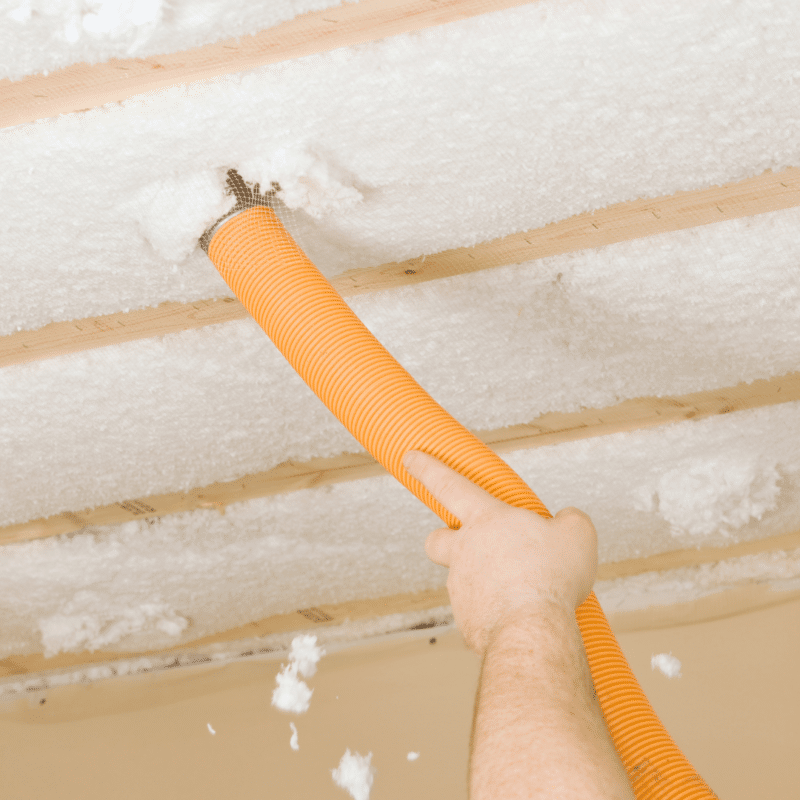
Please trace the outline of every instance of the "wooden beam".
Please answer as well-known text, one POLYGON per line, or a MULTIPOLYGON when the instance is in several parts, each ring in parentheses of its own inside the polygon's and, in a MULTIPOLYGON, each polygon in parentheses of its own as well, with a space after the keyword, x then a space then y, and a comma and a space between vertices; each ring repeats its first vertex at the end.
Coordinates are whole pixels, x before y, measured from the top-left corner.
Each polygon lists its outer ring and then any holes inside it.
MULTIPOLYGON (((102 526, 201 509, 216 510, 223 514, 227 505, 267 496, 342 482, 386 475, 387 471, 368 454, 348 453, 333 458, 316 458, 304 463, 285 462, 270 470, 229 482, 213 484, 188 491, 136 498, 96 508, 57 514, 52 516, 0 528, 0 545, 75 532, 87 526, 102 526)), ((748 384, 672 397, 648 397, 630 400, 604 409, 589 409, 569 414, 554 412, 545 414, 530 423, 475 434, 498 454, 626 431, 630 431, 799 400, 800 396, 800 372, 766 380, 758 380, 748 384)))
MULTIPOLYGON (((511 235, 472 247, 455 249, 428 256, 345 272, 332 279, 331 284, 344 297, 413 285, 433 280, 610 244, 617 242, 759 214, 800 205, 800 168, 790 168, 777 173, 767 172, 760 176, 720 187, 613 205, 599 211, 582 214, 531 231, 511 235)), ((157 307, 66 322, 56 322, 34 331, 24 331, 0 337, 0 367, 64 355, 70 353, 248 317, 247 312, 237 299, 223 298, 180 303, 168 302, 157 307)))
POLYGON ((20 332, 0 337, 0 367, 63 356, 79 351, 120 344, 137 339, 150 338, 248 317, 247 309, 235 298, 221 298, 214 300, 201 300, 187 303, 165 302, 156 307, 64 322, 51 323, 37 330, 20 332))
POLYGON ((18 81, 0 80, 0 127, 9 127, 63 114, 83 111, 175 85, 205 81, 279 62, 398 35, 527 4, 530 0, 358 0, 320 11, 307 13, 256 34, 188 50, 141 59, 112 59, 99 65, 75 64, 51 73, 29 76, 18 81))
MULTIPOLYGON (((41 653, 10 656, 0 660, 0 680, 29 677, 34 674, 142 658, 174 657, 176 666, 182 656, 199 655, 195 663, 211 658, 203 654, 204 648, 224 642, 239 643, 244 656, 264 650, 253 640, 279 633, 299 633, 397 614, 428 610, 449 605, 450 601, 446 587, 415 593, 406 593, 378 598, 358 599, 337 604, 326 604, 277 615, 195 640, 176 648, 135 652, 100 651, 57 654, 47 659, 41 653)), ((800 592, 771 592, 768 586, 754 582, 734 589, 688 602, 628 612, 605 611, 615 633, 639 630, 647 630, 728 617, 790 601, 800 596, 800 592)), ((684 551, 663 554, 638 561, 635 572, 628 567, 635 562, 600 565, 597 580, 607 580, 624 575, 730 559, 752 554, 800 548, 800 530, 788 535, 744 543, 727 548, 684 551), (650 566, 647 570, 638 568, 643 564, 650 566)), ((405 630, 416 630, 429 626, 422 625, 405 630)))
MULTIPOLYGON (((328 604, 276 615, 210 636, 195 640, 179 648, 180 652, 190 649, 197 649, 221 642, 232 642, 266 636, 274 633, 302 632, 308 629, 338 625, 348 621, 359 621, 371 618, 430 609, 450 604, 446 586, 436 590, 430 590, 417 593, 405 593, 387 597, 355 600, 337 604, 328 604)), ((105 651, 70 653, 62 653, 47 659, 41 654, 9 657, 0 661, 0 678, 21 674, 124 659, 131 659, 163 654, 172 650, 123 653, 105 651)))

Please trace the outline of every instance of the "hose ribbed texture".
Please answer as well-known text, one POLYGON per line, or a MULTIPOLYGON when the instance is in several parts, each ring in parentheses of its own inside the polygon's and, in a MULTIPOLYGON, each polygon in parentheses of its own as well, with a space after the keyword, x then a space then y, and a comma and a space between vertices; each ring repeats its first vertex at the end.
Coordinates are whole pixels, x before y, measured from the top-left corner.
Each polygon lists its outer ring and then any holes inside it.
MULTIPOLYGON (((328 281, 302 252, 270 208, 259 205, 232 216, 214 232, 207 254, 232 290, 305 382, 379 463, 454 530, 461 525, 402 465, 403 455, 414 448, 437 458, 503 502, 553 518, 537 496, 501 458, 443 409, 374 337, 328 281)), ((593 591, 576 613, 597 695, 609 730, 638 800, 698 800, 717 797, 678 749, 656 715, 628 665, 593 591)))

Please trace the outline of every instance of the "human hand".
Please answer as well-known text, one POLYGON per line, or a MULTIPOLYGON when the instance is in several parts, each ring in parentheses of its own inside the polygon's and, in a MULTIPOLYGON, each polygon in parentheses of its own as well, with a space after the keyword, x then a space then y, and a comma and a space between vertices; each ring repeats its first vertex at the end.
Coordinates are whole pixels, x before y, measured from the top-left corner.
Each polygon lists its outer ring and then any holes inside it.
POLYGON ((419 451, 409 451, 403 459, 404 467, 450 512, 461 521, 461 529, 440 528, 429 534, 425 543, 426 555, 435 563, 449 568, 447 584, 455 622, 469 647, 482 657, 492 636, 500 629, 526 613, 545 614, 552 604, 574 611, 590 594, 597 575, 597 532, 588 515, 573 506, 562 509, 550 520, 533 511, 504 503, 434 457, 419 451))

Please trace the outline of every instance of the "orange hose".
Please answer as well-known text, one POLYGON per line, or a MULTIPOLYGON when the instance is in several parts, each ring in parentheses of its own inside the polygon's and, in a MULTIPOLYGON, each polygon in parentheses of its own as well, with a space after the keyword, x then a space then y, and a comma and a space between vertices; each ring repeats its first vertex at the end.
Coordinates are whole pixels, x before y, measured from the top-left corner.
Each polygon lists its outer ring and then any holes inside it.
MULTIPOLYGON (((381 345, 289 235, 272 209, 255 205, 225 219, 211 235, 208 255, 226 282, 301 377, 377 461, 453 529, 459 529, 461 523, 402 467, 402 458, 410 449, 420 450, 434 456, 505 503, 534 511, 547 518, 553 517, 524 481, 495 453, 440 406, 381 345)), ((638 799, 697 800, 717 797, 674 743, 653 710, 624 657, 593 591, 576 613, 597 694, 609 731, 638 799)))

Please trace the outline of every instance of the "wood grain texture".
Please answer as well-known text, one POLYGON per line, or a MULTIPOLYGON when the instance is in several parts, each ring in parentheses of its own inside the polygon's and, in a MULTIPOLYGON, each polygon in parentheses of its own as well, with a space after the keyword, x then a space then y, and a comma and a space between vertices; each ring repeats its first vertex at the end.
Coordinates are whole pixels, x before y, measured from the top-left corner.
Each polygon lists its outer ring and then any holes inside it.
MULTIPOLYGON (((226 505, 276 494, 389 474, 381 464, 366 453, 347 453, 336 457, 315 459, 301 463, 287 461, 268 471, 245 476, 235 481, 214 484, 189 491, 135 498, 96 508, 72 511, 0 528, 0 545, 75 532, 89 526, 102 526, 202 509, 215 510, 224 515, 226 505)), ((529 423, 474 433, 497 454, 657 426, 800 400, 800 372, 779 377, 715 390, 698 392, 677 397, 649 397, 633 399, 602 409, 587 409, 573 413, 550 412, 529 423)))
POLYGON ((327 604, 276 615, 216 634, 198 639, 174 649, 133 653, 124 653, 104 651, 69 653, 62 653, 46 659, 42 654, 13 656, 0 660, 0 678, 30 673, 48 671, 118 660, 160 655, 173 652, 177 654, 196 651, 213 644, 224 642, 246 641, 276 633, 303 632, 313 628, 340 625, 348 621, 354 622, 394 614, 426 610, 448 605, 449 597, 446 588, 413 593, 405 593, 380 598, 358 599, 337 604, 327 604))
POLYGON ((166 302, 156 307, 64 322, 54 322, 36 330, 15 333, 0 338, 0 367, 63 356, 80 351, 119 344, 143 338, 150 338, 248 317, 247 309, 235 298, 219 298, 186 303, 166 302))
MULTIPOLYGON (((327 604, 277 615, 188 642, 178 647, 136 652, 102 651, 70 653, 61 653, 49 658, 40 653, 13 655, 0 660, 0 681, 18 679, 50 673, 142 658, 165 657, 169 659, 167 668, 184 663, 199 663, 210 660, 209 647, 227 642, 234 649, 236 644, 243 657, 270 650, 261 639, 272 634, 285 633, 300 634, 360 621, 375 620, 389 615, 429 610, 449 605, 450 601, 446 587, 415 593, 407 593, 378 598, 358 599, 338 604, 327 604)), ((800 597, 800 590, 773 592, 765 585, 754 582, 736 588, 683 603, 625 612, 606 611, 606 615, 615 633, 655 629, 725 618, 792 601, 800 597)), ((777 537, 779 546, 769 539, 750 544, 762 546, 761 553, 785 548, 790 538, 794 548, 800 546, 800 531, 785 537, 777 537)), ((430 634, 435 637, 436 629, 425 623, 404 630, 431 628, 430 634)), ((721 557, 732 558, 737 556, 727 552, 721 557)), ((606 579, 599 573, 598 580, 606 579)))
POLYGON ((174 85, 206 81, 266 65, 449 23, 479 15, 527 4, 530 0, 359 0, 316 12, 307 13, 256 34, 184 51, 141 59, 114 59, 96 65, 76 64, 48 74, 38 74, 16 81, 0 80, 0 128, 28 123, 62 114, 85 111, 134 96, 158 91, 174 85))
MULTIPOLYGON (((734 218, 750 216, 800 205, 800 168, 791 168, 778 173, 768 173, 738 183, 654 199, 617 204, 595 212, 583 214, 530 231, 508 236, 473 247, 455 249, 428 256, 345 272, 333 278, 330 283, 344 297, 402 287, 462 274, 531 261, 558 254, 596 247, 670 231, 695 227, 734 218)), ((220 298, 181 303, 167 302, 157 307, 66 322, 55 322, 37 330, 20 332, 0 337, 0 367, 60 356, 75 352, 248 317, 247 311, 237 298, 220 298)))

